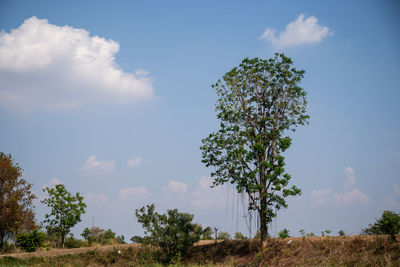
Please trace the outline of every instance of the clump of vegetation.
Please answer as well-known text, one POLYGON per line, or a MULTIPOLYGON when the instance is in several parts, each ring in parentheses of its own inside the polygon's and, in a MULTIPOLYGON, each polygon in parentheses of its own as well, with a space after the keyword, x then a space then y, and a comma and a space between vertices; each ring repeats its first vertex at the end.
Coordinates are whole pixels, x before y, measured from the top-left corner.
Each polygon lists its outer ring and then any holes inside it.
POLYGON ((339 236, 345 236, 346 235, 344 231, 343 230, 339 230, 338 233, 339 236))
POLYGON ((32 252, 36 251, 36 249, 42 246, 45 238, 45 233, 42 232, 36 229, 30 232, 24 231, 20 233, 17 234, 16 239, 16 246, 19 247, 28 252, 32 252))
POLYGON ((383 234, 388 235, 390 236, 392 241, 395 241, 396 239, 395 235, 399 233, 400 233, 400 216, 394 212, 386 210, 383 213, 381 218, 377 220, 374 224, 369 224, 369 228, 363 229, 363 234, 372 235, 376 235, 383 234))
POLYGON ((247 238, 240 232, 236 232, 234 236, 234 239, 237 239, 242 240, 247 238))
POLYGON ((116 236, 115 231, 114 233, 111 229, 105 230, 98 227, 91 227, 90 229, 86 227, 81 234, 82 237, 86 240, 87 244, 87 245, 91 246, 93 243, 102 244, 100 245, 115 244, 125 244, 125 238, 122 234, 121 236, 116 236))
POLYGON ((153 204, 136 210, 135 215, 145 230, 145 234, 150 234, 142 238, 141 243, 145 244, 156 245, 162 250, 163 256, 160 260, 165 263, 178 262, 182 256, 186 256, 189 251, 193 246, 194 243, 200 240, 200 238, 203 233, 202 226, 191 222, 195 216, 187 213, 180 213, 177 209, 167 210, 167 214, 160 214, 155 211, 155 206, 153 204))
POLYGON ((216 239, 221 240, 227 240, 231 238, 230 234, 228 232, 220 231, 218 234, 218 238, 216 239))
POLYGON ((284 229, 278 233, 279 238, 283 238, 282 239, 290 237, 289 233, 289 229, 288 231, 286 228, 284 229))

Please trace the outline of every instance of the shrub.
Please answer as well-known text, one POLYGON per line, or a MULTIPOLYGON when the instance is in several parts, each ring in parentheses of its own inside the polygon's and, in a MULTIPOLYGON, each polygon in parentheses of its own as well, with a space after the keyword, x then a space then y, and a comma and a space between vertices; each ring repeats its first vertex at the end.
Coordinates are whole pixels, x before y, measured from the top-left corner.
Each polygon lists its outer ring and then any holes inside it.
POLYGON ((396 233, 397 235, 400 231, 400 216, 394 212, 386 210, 383 213, 381 218, 377 220, 374 224, 369 224, 369 228, 363 229, 363 234, 371 235, 375 235, 384 234, 389 235, 394 242, 396 233))
POLYGON ((195 242, 199 241, 203 231, 201 226, 192 222, 194 216, 187 213, 180 213, 177 209, 167 210, 167 214, 160 214, 156 212, 154 204, 136 210, 135 214, 138 220, 142 225, 145 230, 145 234, 151 234, 142 238, 142 243, 147 244, 155 245, 159 246, 162 251, 164 257, 161 260, 166 263, 175 261, 179 261, 180 257, 186 255, 195 242))
POLYGON ((231 238, 230 234, 227 232, 225 232, 221 231, 220 233, 219 231, 218 238, 216 239, 223 240, 227 240, 231 238))
POLYGON ((70 234, 70 236, 66 238, 65 243, 65 247, 68 248, 77 248, 85 246, 85 242, 81 240, 74 238, 73 234, 70 234))
POLYGON ((289 232, 286 228, 284 229, 278 233, 278 236, 283 239, 291 236, 289 236, 289 232))
POLYGON ((339 230, 338 232, 339 236, 345 236, 346 235, 344 231, 343 230, 339 230))
POLYGON ((246 237, 240 232, 236 232, 234 236, 235 239, 246 239, 246 237))
POLYGON ((24 250, 28 252, 33 252, 38 248, 42 246, 44 241, 45 235, 42 231, 34 230, 30 232, 23 231, 25 232, 18 233, 16 239, 16 245, 24 250))

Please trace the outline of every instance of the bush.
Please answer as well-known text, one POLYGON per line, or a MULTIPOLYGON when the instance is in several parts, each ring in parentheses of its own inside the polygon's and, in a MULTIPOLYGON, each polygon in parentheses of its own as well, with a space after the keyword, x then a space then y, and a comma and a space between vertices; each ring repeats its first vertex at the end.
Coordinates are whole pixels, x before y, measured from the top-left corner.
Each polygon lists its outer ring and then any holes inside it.
POLYGON ((234 236, 235 239, 246 239, 246 237, 240 232, 236 232, 234 236))
POLYGON ((73 234, 70 234, 70 236, 66 238, 65 243, 65 247, 68 248, 77 248, 85 246, 85 242, 81 240, 77 239, 74 238, 73 234))
POLYGON ((19 247, 28 252, 33 252, 38 248, 42 246, 44 241, 45 235, 44 233, 37 230, 33 230, 32 232, 24 232, 18 233, 16 239, 16 243, 17 247, 19 247))
POLYGON ((381 218, 377 220, 374 224, 369 224, 370 228, 363 229, 363 234, 372 235, 376 235, 383 234, 390 235, 391 239, 394 241, 396 237, 395 238, 395 234, 398 234, 400 231, 400 216, 394 212, 386 210, 383 213, 381 218))
POLYGON ((230 234, 227 232, 225 232, 221 231, 220 233, 219 231, 218 238, 216 239, 223 240, 227 240, 231 238, 230 234))
POLYGON ((175 261, 179 261, 180 257, 186 255, 195 242, 199 241, 203 231, 201 226, 192 222, 194 216, 187 213, 180 213, 177 209, 167 210, 167 214, 160 214, 154 211, 155 207, 154 204, 136 210, 135 214, 138 220, 142 225, 145 230, 145 234, 150 234, 149 236, 145 236, 141 241, 143 244, 147 244, 159 246, 162 251, 163 255, 162 261, 166 263, 175 261))
POLYGON ((286 228, 284 229, 278 233, 278 236, 283 239, 291 236, 289 236, 289 232, 286 228))

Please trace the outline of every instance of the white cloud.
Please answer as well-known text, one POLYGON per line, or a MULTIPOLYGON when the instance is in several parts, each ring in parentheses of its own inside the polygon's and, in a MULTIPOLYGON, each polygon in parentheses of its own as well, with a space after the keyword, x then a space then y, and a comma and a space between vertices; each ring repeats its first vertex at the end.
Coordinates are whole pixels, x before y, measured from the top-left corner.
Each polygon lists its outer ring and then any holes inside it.
POLYGON ((103 205, 108 204, 109 200, 109 197, 103 193, 95 194, 89 192, 84 195, 84 202, 90 205, 103 205))
POLYGON ((188 188, 187 184, 185 183, 178 182, 174 181, 170 181, 167 186, 162 189, 162 191, 167 192, 178 193, 182 193, 187 192, 188 188))
POLYGON ((95 155, 91 155, 86 161, 84 165, 80 170, 91 174, 101 175, 114 171, 115 167, 115 163, 113 160, 109 161, 99 161, 97 160, 95 155))
POLYGON ((50 24, 47 20, 30 17, 18 29, 12 29, 10 33, 0 32, 0 105, 22 112, 29 112, 35 110, 48 110, 74 108, 88 103, 97 102, 127 103, 152 97, 153 93, 152 79, 148 76, 148 72, 144 70, 138 70, 134 73, 124 72, 115 61, 115 55, 119 50, 119 44, 112 40, 107 40, 98 36, 90 36, 88 30, 50 24))
POLYGON ((331 187, 323 190, 312 190, 312 196, 313 202, 319 205, 324 205, 334 201, 338 205, 346 205, 358 203, 363 204, 370 202, 370 198, 365 194, 356 188, 352 188, 356 185, 355 172, 352 167, 346 167, 343 172, 346 174, 347 178, 344 185, 345 189, 343 193, 334 193, 334 191, 331 187))
POLYGON ((399 209, 400 207, 400 188, 398 184, 394 184, 393 187, 393 193, 389 195, 385 198, 386 203, 395 208, 399 209))
POLYGON ((223 192, 223 188, 227 187, 220 186, 213 188, 209 188, 213 183, 214 179, 210 177, 203 176, 199 181, 196 188, 192 193, 192 200, 190 201, 191 205, 197 208, 203 209, 207 209, 212 207, 215 208, 220 208, 226 206, 226 193, 223 192))
POLYGON ((286 25, 285 31, 281 32, 277 38, 276 35, 276 30, 268 27, 260 37, 260 39, 264 39, 268 41, 276 47, 280 48, 299 45, 319 43, 326 37, 333 34, 331 30, 327 27, 318 24, 318 19, 313 16, 306 18, 304 14, 300 14, 295 21, 293 21, 286 25))
POLYGON ((345 189, 346 191, 350 191, 355 184, 356 183, 355 176, 355 171, 350 167, 346 167, 344 171, 344 172, 347 176, 347 179, 345 183, 345 189))
POLYGON ((323 205, 329 203, 332 199, 333 188, 327 188, 327 189, 321 190, 312 190, 312 195, 313 203, 317 204, 318 205, 323 205))
POLYGON ((137 167, 141 164, 142 160, 141 157, 136 157, 127 161, 127 166, 131 168, 133 168, 137 167))
POLYGON ((55 178, 50 179, 48 183, 42 186, 42 190, 43 189, 47 187, 51 188, 52 187, 53 187, 58 184, 64 184, 63 181, 62 181, 58 178, 55 177, 55 178))
POLYGON ((148 189, 142 186, 138 187, 132 187, 124 188, 120 190, 120 197, 125 200, 135 199, 142 198, 146 198, 151 196, 152 195, 148 190, 148 189))
POLYGON ((365 204, 369 202, 370 200, 368 196, 360 191, 359 189, 353 189, 353 190, 345 192, 342 194, 335 194, 335 197, 334 195, 337 204, 347 204, 358 203, 365 204))

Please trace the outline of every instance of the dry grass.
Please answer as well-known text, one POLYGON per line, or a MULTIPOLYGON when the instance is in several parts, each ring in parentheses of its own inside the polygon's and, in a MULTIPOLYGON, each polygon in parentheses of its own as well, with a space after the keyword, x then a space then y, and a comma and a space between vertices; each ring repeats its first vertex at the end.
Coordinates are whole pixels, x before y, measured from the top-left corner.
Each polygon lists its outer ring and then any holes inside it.
MULTIPOLYGON (((400 266, 400 242, 390 242, 386 236, 348 236, 344 237, 316 237, 277 239, 270 239, 265 250, 261 251, 258 242, 253 240, 209 241, 202 241, 196 244, 188 256, 175 266, 297 266, 400 266)), ((156 259, 160 252, 153 248, 132 244, 105 246, 94 248, 86 248, 44 251, 31 253, 8 254, 6 258, 0 258, 0 266, 158 266, 156 259)))

